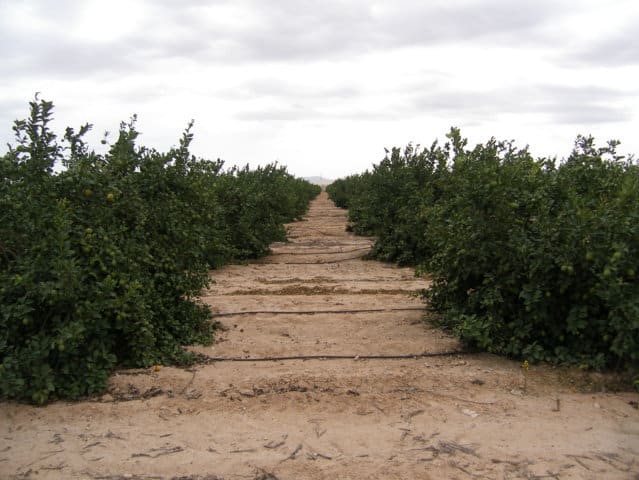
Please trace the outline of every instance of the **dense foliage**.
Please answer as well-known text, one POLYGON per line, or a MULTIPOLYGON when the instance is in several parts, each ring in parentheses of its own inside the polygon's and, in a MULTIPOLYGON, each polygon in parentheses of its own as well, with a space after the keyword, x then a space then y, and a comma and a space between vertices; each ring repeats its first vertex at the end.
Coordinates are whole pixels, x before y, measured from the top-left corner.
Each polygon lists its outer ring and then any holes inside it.
POLYGON ((430 273, 435 284, 427 294, 433 307, 442 314, 442 323, 454 330, 464 342, 480 349, 526 359, 581 364, 596 368, 619 367, 637 368, 639 358, 639 167, 616 153, 617 141, 597 149, 592 138, 579 137, 569 158, 558 164, 553 160, 533 158, 526 149, 518 150, 510 143, 491 140, 470 150, 457 129, 451 130, 446 145, 433 144, 429 149, 396 149, 370 171, 336 181, 326 189, 339 206, 347 207, 355 232, 378 237, 373 253, 379 258, 417 266, 418 271, 430 273))
POLYGON ((114 366, 142 366, 170 362, 185 363, 191 359, 181 345, 210 341, 212 325, 208 308, 195 299, 207 282, 209 268, 266 254, 270 242, 285 239, 284 223, 301 216, 320 189, 274 165, 254 170, 233 168, 224 172, 222 163, 195 159, 188 150, 192 137, 189 126, 177 146, 165 153, 137 146, 135 123, 122 124, 117 138, 105 155, 90 151, 82 137, 91 127, 85 124, 78 133, 69 128, 60 143, 49 127, 53 106, 49 101, 32 101, 30 119, 15 122, 16 144, 0 161, 0 396, 42 402, 55 398, 75 398, 102 390, 114 366))

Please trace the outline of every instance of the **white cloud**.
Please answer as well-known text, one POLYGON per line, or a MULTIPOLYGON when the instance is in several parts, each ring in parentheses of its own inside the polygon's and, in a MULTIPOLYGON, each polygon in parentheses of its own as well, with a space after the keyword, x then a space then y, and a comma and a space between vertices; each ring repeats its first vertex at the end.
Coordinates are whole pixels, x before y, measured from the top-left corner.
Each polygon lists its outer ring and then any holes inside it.
POLYGON ((116 130, 120 121, 137 112, 143 143, 162 149, 174 145, 189 119, 196 119, 194 150, 199 155, 239 164, 279 160, 295 174, 337 176, 363 169, 381 158, 384 148, 413 141, 428 144, 455 124, 476 143, 491 137, 512 138, 541 155, 567 155, 577 133, 593 133, 603 140, 620 137, 627 150, 639 151, 635 130, 639 109, 637 40, 634 32, 639 10, 634 0, 599 2, 594 0, 521 2, 457 0, 422 2, 416 0, 376 1, 245 0, 127 1, 110 2, 66 0, 55 3, 31 0, 17 3, 0 0, 4 15, 0 18, 0 141, 10 141, 12 120, 27 113, 27 103, 36 91, 56 104, 57 127, 93 122, 96 144, 103 130, 116 130))

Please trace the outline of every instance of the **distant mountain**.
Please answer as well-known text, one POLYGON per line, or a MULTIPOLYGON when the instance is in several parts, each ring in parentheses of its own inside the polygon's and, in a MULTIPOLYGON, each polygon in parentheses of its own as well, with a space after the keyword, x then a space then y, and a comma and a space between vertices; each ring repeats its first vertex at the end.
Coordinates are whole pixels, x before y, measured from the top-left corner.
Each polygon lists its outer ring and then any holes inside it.
POLYGON ((312 176, 308 177, 304 177, 304 179, 314 184, 316 184, 321 186, 325 186, 330 184, 334 181, 333 180, 318 176, 312 176))

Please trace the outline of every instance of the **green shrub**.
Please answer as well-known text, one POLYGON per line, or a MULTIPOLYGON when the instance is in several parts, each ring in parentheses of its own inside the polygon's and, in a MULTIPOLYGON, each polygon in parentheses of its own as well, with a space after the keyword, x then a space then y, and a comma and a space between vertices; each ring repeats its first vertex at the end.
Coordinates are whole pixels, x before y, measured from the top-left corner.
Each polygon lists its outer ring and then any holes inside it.
POLYGON ((526 359, 581 364, 597 368, 636 368, 639 362, 639 226, 639 167, 616 154, 617 141, 597 149, 592 138, 579 137, 571 157, 557 166, 555 161, 533 158, 527 150, 518 150, 510 143, 491 140, 470 150, 458 130, 452 129, 447 144, 418 152, 409 146, 402 155, 397 148, 370 172, 345 178, 326 190, 348 209, 355 232, 377 236, 374 254, 379 258, 417 266, 418 271, 432 275, 434 285, 427 294, 433 307, 442 313, 442 323, 454 330, 464 342, 480 349, 526 359))
POLYGON ((158 363, 186 363, 194 359, 181 345, 210 341, 214 326, 208 308, 195 299, 208 281, 208 270, 230 262, 265 254, 271 241, 283 238, 283 223, 303 214, 311 198, 318 193, 315 187, 290 175, 281 167, 269 166, 262 169, 222 172, 222 163, 197 160, 187 151, 192 138, 189 125, 177 147, 163 153, 136 145, 135 119, 121 126, 117 139, 104 156, 89 150, 82 138, 91 127, 87 124, 77 132, 67 128, 64 148, 48 127, 54 105, 45 101, 33 101, 30 119, 14 123, 17 145, 0 159, 0 374, 0 396, 42 403, 54 398, 76 398, 103 390, 109 374, 117 366, 145 367, 158 363), (64 167, 58 174, 54 171, 60 164, 64 167))

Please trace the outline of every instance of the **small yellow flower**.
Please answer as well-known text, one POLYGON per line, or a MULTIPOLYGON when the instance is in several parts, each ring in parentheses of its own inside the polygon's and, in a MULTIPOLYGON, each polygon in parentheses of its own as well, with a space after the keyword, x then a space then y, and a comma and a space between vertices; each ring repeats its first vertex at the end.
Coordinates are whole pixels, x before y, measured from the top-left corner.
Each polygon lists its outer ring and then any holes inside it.
POLYGON ((527 372, 529 367, 529 363, 528 360, 524 360, 522 364, 521 363, 521 368, 522 368, 527 372))

